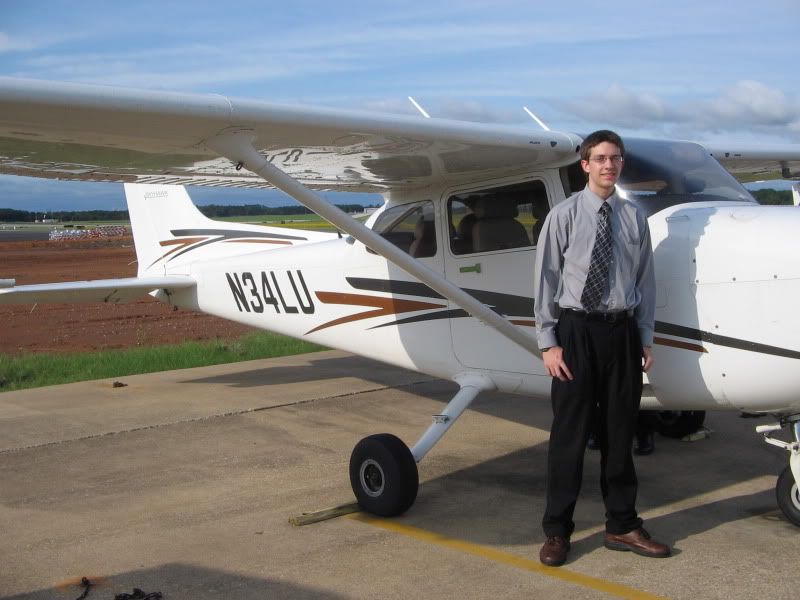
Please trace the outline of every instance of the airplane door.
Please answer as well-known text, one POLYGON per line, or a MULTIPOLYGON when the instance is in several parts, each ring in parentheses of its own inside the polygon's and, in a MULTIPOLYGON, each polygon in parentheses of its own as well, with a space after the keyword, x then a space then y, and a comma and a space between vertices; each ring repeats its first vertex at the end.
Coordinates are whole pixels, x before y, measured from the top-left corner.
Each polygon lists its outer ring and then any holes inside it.
MULTIPOLYGON (((500 187, 476 189, 449 194, 445 203, 445 217, 450 233, 448 246, 445 250, 445 270, 447 278, 502 314, 516 325, 535 335, 533 311, 533 278, 536 240, 549 208, 547 184, 544 179, 532 179, 524 182, 500 187)), ((454 352, 460 363, 469 367, 542 375, 546 374, 540 361, 535 357, 478 320, 451 306, 453 316, 450 320, 454 352)))

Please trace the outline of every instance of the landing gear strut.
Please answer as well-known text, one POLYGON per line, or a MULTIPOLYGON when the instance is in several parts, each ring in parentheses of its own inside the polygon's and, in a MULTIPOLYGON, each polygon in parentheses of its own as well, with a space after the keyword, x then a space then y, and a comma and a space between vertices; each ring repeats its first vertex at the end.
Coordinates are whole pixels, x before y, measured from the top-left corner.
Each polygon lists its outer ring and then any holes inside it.
POLYGON ((438 441, 481 391, 494 389, 494 385, 489 378, 482 375, 469 374, 455 377, 461 387, 442 413, 433 417, 433 423, 411 450, 396 436, 386 433, 369 436, 361 440, 355 447, 351 456, 349 472, 352 489, 361 508, 367 512, 380 516, 389 517, 401 514, 410 508, 417 496, 419 484, 417 464, 438 441))
POLYGON ((782 418, 779 423, 757 426, 756 431, 763 434, 766 442, 786 450, 790 453, 789 464, 781 473, 777 481, 776 490, 777 503, 786 518, 795 525, 800 527, 800 415, 793 415, 782 418), (790 427, 793 433, 794 442, 787 442, 770 437, 771 433, 782 429, 784 427, 790 427))

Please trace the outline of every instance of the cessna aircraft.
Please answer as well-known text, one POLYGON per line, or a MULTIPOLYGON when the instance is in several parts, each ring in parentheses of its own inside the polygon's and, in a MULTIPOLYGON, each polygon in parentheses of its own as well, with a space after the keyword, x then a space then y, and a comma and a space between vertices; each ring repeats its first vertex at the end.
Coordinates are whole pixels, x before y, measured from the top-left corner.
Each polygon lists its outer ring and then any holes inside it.
MULTIPOLYGON (((378 515, 397 515, 412 506, 418 491, 417 465, 482 390, 498 390, 547 399, 550 387, 534 338, 532 270, 539 231, 549 209, 586 184, 578 163, 579 135, 554 131, 282 105, 223 97, 0 78, 0 174, 125 183, 138 261, 137 278, 18 286, 6 280, 0 302, 122 302, 146 293, 177 307, 200 311, 334 347, 457 382, 461 388, 411 449, 390 433, 370 436, 357 443, 350 460, 350 480, 361 507, 378 515), (184 189, 183 185, 279 188, 336 226, 344 235, 216 222, 201 216, 184 189), (386 204, 364 224, 342 213, 312 190, 380 191, 386 204)), ((663 410, 723 409, 774 414, 778 423, 758 428, 769 442, 789 450, 789 464, 777 480, 777 500, 787 519, 800 526, 800 315, 792 308, 800 294, 800 212, 794 207, 760 206, 730 173, 800 178, 800 146, 751 148, 629 138, 619 192, 639 204, 649 216, 657 274, 656 365, 648 377, 653 396, 642 407, 663 410), (791 429, 792 443, 770 437, 783 427, 791 429)))

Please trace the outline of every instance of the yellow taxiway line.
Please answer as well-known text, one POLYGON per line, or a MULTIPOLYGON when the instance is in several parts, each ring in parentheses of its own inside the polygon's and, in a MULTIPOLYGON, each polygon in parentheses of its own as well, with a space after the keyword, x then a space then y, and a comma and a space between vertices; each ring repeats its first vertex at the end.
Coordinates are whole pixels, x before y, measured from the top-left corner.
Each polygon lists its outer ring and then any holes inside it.
POLYGON ((355 513, 347 517, 354 520, 409 537, 476 556, 499 563, 546 576, 629 600, 666 600, 662 597, 602 579, 571 571, 562 567, 555 568, 543 565, 537 560, 525 558, 503 551, 458 539, 448 537, 422 529, 390 520, 377 518, 363 513, 355 513))

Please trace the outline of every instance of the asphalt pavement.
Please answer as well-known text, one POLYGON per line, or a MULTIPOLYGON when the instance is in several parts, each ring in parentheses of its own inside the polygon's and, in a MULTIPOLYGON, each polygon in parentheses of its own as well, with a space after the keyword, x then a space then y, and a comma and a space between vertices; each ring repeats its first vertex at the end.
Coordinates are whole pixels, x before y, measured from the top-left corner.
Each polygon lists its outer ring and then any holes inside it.
POLYGON ((121 388, 105 380, 0 394, 0 597, 20 599, 78 598, 82 576, 95 583, 86 598, 109 598, 134 589, 162 593, 164 598, 615 598, 794 598, 800 581, 792 554, 800 546, 800 529, 788 524, 775 505, 774 480, 786 463, 786 454, 761 442, 753 429, 760 421, 739 418, 736 413, 709 413, 710 438, 690 443, 658 437, 655 455, 636 458, 640 482, 639 508, 651 533, 675 546, 674 557, 656 560, 607 550, 602 545, 603 509, 598 485, 599 455, 588 451, 571 557, 560 570, 538 564, 545 482, 544 470, 550 413, 548 403, 505 394, 483 394, 420 465, 421 490, 413 508, 400 518, 380 519, 357 513, 302 527, 290 526, 289 519, 303 513, 353 502, 347 471, 351 449, 362 436, 385 431, 397 434, 411 446, 456 390, 456 385, 335 351, 298 356, 120 378, 121 388))

